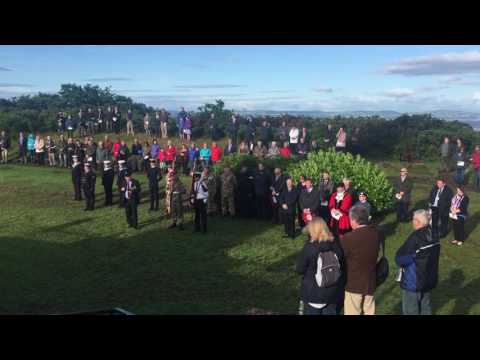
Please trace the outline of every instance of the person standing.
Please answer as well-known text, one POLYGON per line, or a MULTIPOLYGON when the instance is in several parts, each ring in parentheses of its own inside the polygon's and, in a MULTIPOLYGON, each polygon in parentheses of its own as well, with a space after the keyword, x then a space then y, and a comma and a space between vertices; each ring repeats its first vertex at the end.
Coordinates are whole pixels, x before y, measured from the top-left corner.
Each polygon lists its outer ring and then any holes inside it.
POLYGON ((96 159, 97 168, 101 170, 104 168, 103 164, 105 160, 110 160, 108 151, 104 145, 103 141, 99 141, 96 150, 95 161, 96 159))
POLYGON ((66 147, 67 165, 67 167, 71 167, 73 163, 73 156, 75 156, 76 150, 76 146, 72 138, 68 138, 67 144, 66 147))
POLYGON ((171 225, 167 228, 171 229, 178 226, 179 230, 183 230, 184 211, 183 206, 183 198, 186 193, 186 189, 184 185, 174 170, 170 173, 172 174, 170 179, 171 183, 171 188, 170 211, 171 217, 173 221, 171 225))
POLYGON ((457 191, 456 195, 452 198, 450 210, 450 215, 449 215, 452 220, 454 235, 454 239, 451 243, 455 245, 462 246, 465 239, 465 232, 464 228, 466 219, 468 215, 469 197, 465 194, 465 190, 463 185, 457 186, 457 191))
POLYGON ((174 170, 175 169, 176 157, 177 152, 176 149, 175 144, 174 146, 170 140, 167 142, 166 153, 166 160, 167 166, 171 166, 174 170))
POLYGON ((162 109, 160 113, 160 124, 161 134, 162 138, 168 138, 168 116, 165 109, 162 109))
POLYGON ((192 133, 192 129, 193 125, 192 118, 190 114, 187 114, 187 115, 185 118, 183 126, 183 139, 187 141, 190 141, 192 133))
POLYGON ((61 134, 59 139, 57 143, 59 164, 60 167, 67 167, 67 155, 66 151, 67 143, 64 137, 64 134, 61 134))
POLYGON ((301 192, 299 196, 299 204, 303 222, 305 225, 318 215, 320 206, 320 195, 318 191, 313 188, 313 184, 311 178, 305 178, 305 188, 301 192))
POLYGON ((105 206, 112 206, 113 204, 113 192, 114 172, 110 160, 105 160, 103 161, 102 161, 100 166, 104 167, 103 168, 102 175, 102 186, 104 187, 105 197, 105 206))
POLYGON ((337 140, 335 147, 337 152, 345 152, 347 144, 347 135, 345 129, 345 125, 341 126, 336 136, 337 140))
POLYGON ((95 114, 91 108, 89 107, 87 110, 86 118, 87 122, 87 135, 92 136, 95 134, 95 128, 96 118, 95 114))
POLYGON ((85 211, 93 211, 95 204, 95 190, 96 176, 91 167, 91 165, 88 161, 84 165, 84 173, 82 179, 82 186, 84 194, 86 201, 86 206, 85 211))
POLYGON ((318 189, 320 198, 320 202, 319 215, 324 219, 327 224, 329 224, 331 218, 330 211, 328 207, 329 201, 332 194, 334 185, 329 172, 325 170, 322 174, 322 177, 319 182, 318 189))
POLYGON ((267 157, 270 158, 275 158, 279 156, 280 155, 280 151, 276 143, 276 141, 272 141, 271 145, 268 150, 267 157))
POLYGON ((444 179, 439 176, 436 182, 436 186, 433 187, 430 193, 429 200, 429 204, 431 212, 432 227, 433 235, 442 238, 446 236, 448 232, 449 208, 450 210, 451 202, 453 195, 452 190, 446 184, 444 179))
POLYGON ((29 163, 33 164, 35 161, 35 144, 36 142, 33 134, 31 132, 28 136, 27 140, 27 144, 28 158, 29 163))
POLYGON ((259 138, 260 141, 267 146, 270 140, 270 128, 268 125, 267 121, 263 121, 262 126, 260 127, 258 132, 259 138))
POLYGON ((341 300, 344 289, 344 284, 342 275, 343 253, 342 249, 338 241, 330 232, 325 221, 321 218, 316 218, 307 225, 308 238, 298 258, 296 266, 296 272, 302 275, 302 279, 300 297, 304 305, 304 315, 336 315, 338 304, 341 300), (322 265, 329 266, 329 278, 325 278, 325 286, 319 286, 318 281, 318 273, 323 273, 322 269, 318 269, 319 259, 322 259, 322 265), (326 282, 332 277, 331 283, 326 282))
POLYGON ((291 150, 290 149, 289 144, 288 142, 284 142, 284 144, 282 148, 280 148, 280 152, 279 152, 281 157, 284 158, 290 158, 292 154, 291 150))
POLYGON ((411 199, 411 195, 413 188, 413 182, 408 175, 408 171, 405 167, 400 170, 400 177, 394 183, 394 190, 395 192, 396 204, 397 222, 404 222, 408 221, 408 210, 411 199))
POLYGON ((214 164, 221 160, 222 155, 222 151, 220 147, 218 147, 216 142, 214 142, 212 143, 211 152, 211 160, 213 164, 214 164))
POLYGON ((208 190, 208 186, 206 180, 206 173, 205 170, 202 174, 198 173, 193 173, 194 180, 191 199, 192 199, 193 204, 195 212, 195 216, 194 221, 195 225, 194 232, 200 232, 200 229, 203 233, 207 233, 207 215, 206 204, 207 204, 209 195, 208 190))
POLYGON ((156 159, 150 159, 150 167, 148 170, 147 176, 149 183, 150 207, 149 211, 158 211, 159 207, 159 182, 162 178, 159 167, 157 165, 156 159))
POLYGON ((289 130, 286 124, 286 121, 284 120, 281 125, 278 129, 278 139, 281 145, 282 144, 288 141, 289 130))
POLYGON ((118 135, 120 131, 121 113, 118 108, 119 107, 115 106, 114 109, 112 116, 112 123, 113 131, 118 135))
POLYGON ((151 128, 150 117, 148 113, 149 112, 146 112, 143 119, 143 124, 145 132, 145 135, 148 139, 151 135, 151 128))
POLYGON ((255 125, 252 118, 249 115, 247 118, 247 122, 245 130, 245 139, 247 143, 249 151, 253 150, 252 149, 256 131, 255 125))
POLYGON ((358 196, 358 200, 355 202, 354 206, 364 206, 367 210, 369 214, 369 221, 371 218, 372 208, 370 203, 368 201, 368 196, 364 191, 360 191, 358 196))
POLYGON ((271 185, 271 180, 269 174, 266 172, 263 163, 258 163, 258 169, 254 176, 255 205, 258 220, 267 220, 269 217, 269 207, 270 203, 269 199, 269 189, 271 185))
POLYGON ((188 150, 185 144, 182 144, 179 153, 179 163, 180 163, 183 174, 183 175, 187 176, 189 175, 188 166, 188 150))
POLYGON ((295 221, 296 211, 299 194, 299 189, 294 186, 292 179, 289 176, 286 181, 286 185, 283 190, 280 196, 279 201, 280 207, 281 205, 282 218, 284 225, 284 238, 295 238, 295 221))
POLYGON ((161 129, 160 112, 158 111, 155 112, 155 118, 153 122, 152 120, 152 124, 153 134, 156 138, 161 136, 160 127, 161 129))
POLYGON ((73 155, 72 176, 72 181, 74 189, 74 200, 77 201, 82 201, 81 188, 82 184, 82 180, 83 174, 82 167, 77 155, 73 155))
POLYGON ((474 151, 470 160, 474 168, 475 174, 476 175, 475 182, 475 187, 477 191, 480 191, 480 145, 476 145, 474 151))
POLYGON ((199 150, 196 146, 195 143, 191 142, 189 150, 188 148, 188 168, 191 172, 195 172, 197 169, 197 163, 200 155, 199 154, 199 150))
POLYGON ((19 158, 19 162, 22 163, 27 164, 27 139, 22 131, 19 132, 18 143, 17 141, 18 146, 19 158))
POLYGON ((128 169, 125 164, 126 164, 125 160, 119 160, 118 162, 119 170, 118 168, 117 183, 117 187, 119 194, 119 208, 121 208, 125 207, 125 200, 124 193, 121 188, 124 188, 125 184, 125 175, 128 171, 128 169))
POLYGON ((279 168, 274 168, 274 175, 271 188, 270 186, 271 194, 272 210, 273 216, 272 220, 274 224, 283 224, 282 214, 284 213, 279 210, 281 209, 280 198, 281 193, 283 192, 286 185, 284 176, 282 174, 282 170, 279 168))
POLYGON ((127 171, 125 174, 125 179, 124 186, 121 191, 124 193, 125 203, 125 212, 128 226, 138 230, 138 213, 137 209, 140 201, 140 193, 141 189, 140 184, 136 179, 134 179, 131 172, 127 171))
MULTIPOLYGON (((204 143, 202 148, 199 152, 200 160, 202 163, 204 168, 210 165, 211 151, 208 147, 206 143, 204 143)), ((209 193, 210 196, 208 197, 212 197, 212 195, 213 194, 209 193)))
POLYGON ((217 127, 215 116, 214 112, 213 114, 212 112, 209 120, 208 123, 210 139, 213 141, 217 140, 216 139, 217 127))
POLYGON ((375 315, 375 301, 374 294, 376 286, 376 267, 380 243, 380 236, 377 230, 373 225, 369 225, 368 212, 366 208, 362 206, 353 206, 349 211, 349 215, 351 226, 353 230, 339 239, 344 253, 346 272, 346 279, 344 303, 344 315, 375 315))
POLYGON ((290 148, 293 154, 297 154, 297 146, 299 139, 299 137, 300 133, 298 128, 294 125, 293 125, 289 132, 290 148))
POLYGON ((238 184, 236 195, 236 202, 238 205, 238 212, 240 217, 245 218, 251 218, 253 213, 252 209, 252 205, 254 201, 254 190, 253 177, 249 174, 247 166, 242 166, 239 173, 238 178, 237 184, 238 184))
POLYGON ((55 157, 56 149, 56 145, 53 139, 49 136, 47 136, 46 149, 47 147, 48 158, 49 166, 52 167, 56 166, 56 161, 55 157))
POLYGON ((35 149, 36 157, 36 161, 38 165, 45 165, 45 157, 44 159, 45 151, 45 144, 43 138, 38 135, 37 136, 35 142, 35 149))
POLYGON ((10 141, 8 136, 5 133, 5 131, 1 131, 0 136, 0 156, 1 162, 6 164, 8 161, 8 157, 9 141, 10 141))
POLYGON ((131 153, 130 160, 131 158, 130 164, 131 162, 130 169, 133 171, 131 172, 142 171, 143 167, 143 151, 142 146, 138 139, 134 139, 134 143, 132 144, 131 153))
POLYGON ((267 150, 263 144, 261 140, 260 140, 256 142, 258 143, 257 144, 253 150, 253 157, 254 155, 257 159, 262 160, 267 156, 267 150))
POLYGON ((237 140, 238 135, 239 125, 235 115, 232 115, 231 117, 231 121, 229 124, 227 131, 229 139, 230 141, 231 139, 231 144, 234 146, 236 146, 237 142, 238 138, 237 140))
POLYGON ((180 140, 184 139, 183 138, 183 132, 184 122, 187 115, 186 111, 185 111, 184 107, 181 107, 181 109, 179 113, 177 115, 177 121, 176 123, 180 140))
POLYGON ((452 153, 452 147, 450 143, 450 139, 447 137, 445 137, 443 142, 440 147, 441 163, 441 168, 440 170, 445 173, 450 171, 450 161, 452 153))
POLYGON ((210 168, 208 167, 204 167, 204 176, 206 180, 208 191, 209 197, 208 195, 207 208, 207 214, 210 216, 214 216, 217 212, 217 204, 215 200, 215 197, 217 193, 217 179, 214 173, 210 172, 210 168))
POLYGON ((305 142, 305 138, 301 137, 303 138, 300 138, 300 142, 297 146, 297 151, 299 156, 304 159, 307 155, 309 150, 308 148, 308 144, 305 142))
POLYGON ((104 117, 105 119, 104 113, 101 107, 98 107, 97 112, 96 125, 96 129, 98 133, 102 132, 104 129, 104 117))
POLYGON ((107 133, 111 132, 112 130, 112 121, 113 113, 112 108, 109 104, 105 113, 105 129, 107 133))
POLYGON ((227 212, 231 216, 235 216, 235 191, 237 187, 237 182, 235 176, 231 170, 228 166, 226 166, 221 177, 221 197, 222 215, 227 217, 227 212))
POLYGON ((463 145, 462 146, 458 148, 456 153, 454 157, 456 165, 456 173, 455 180, 458 186, 459 185, 464 185, 465 181, 465 170, 467 166, 468 157, 465 153, 465 149, 463 145))
POLYGON ((323 138, 324 144, 326 148, 329 148, 333 146, 334 136, 334 132, 331 124, 328 124, 323 138))
POLYGON ((74 133, 75 127, 74 120, 71 115, 68 115, 66 121, 65 126, 66 124, 67 136, 68 138, 72 138, 74 133))
POLYGON ((432 231, 429 225, 429 213, 425 210, 416 210, 413 215, 412 226, 414 230, 410 235, 402 246, 398 250, 395 257, 395 261, 400 268, 401 275, 400 286, 402 290, 402 311, 404 315, 432 315, 431 302, 431 291, 437 286, 440 248, 440 242, 432 235, 432 231))
MULTIPOLYGON (((335 236, 337 236, 341 239, 351 228, 349 216, 349 211, 352 206, 353 200, 352 196, 345 189, 344 183, 339 183, 336 187, 336 192, 331 195, 329 202, 329 206, 331 217, 330 223, 330 227, 335 236)), ((367 215, 367 221, 369 216, 367 215)))
POLYGON ((230 154, 235 154, 237 151, 237 149, 233 142, 234 141, 230 138, 229 137, 227 144, 224 149, 224 152, 223 152, 225 156, 232 155, 230 154))
POLYGON ((127 122, 127 137, 130 133, 133 137, 134 136, 134 132, 133 117, 133 112, 131 108, 129 108, 127 112, 126 118, 127 122))

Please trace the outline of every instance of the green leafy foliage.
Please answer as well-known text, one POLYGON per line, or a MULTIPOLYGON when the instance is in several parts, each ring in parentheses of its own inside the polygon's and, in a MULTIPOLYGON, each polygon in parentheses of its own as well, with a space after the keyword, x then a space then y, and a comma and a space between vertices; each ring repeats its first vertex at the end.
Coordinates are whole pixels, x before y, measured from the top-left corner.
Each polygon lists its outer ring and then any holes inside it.
POLYGON ((392 208, 394 203, 393 199, 394 193, 392 186, 382 171, 375 165, 367 161, 358 155, 354 157, 349 153, 339 153, 333 150, 321 151, 309 154, 306 160, 291 164, 287 169, 287 171, 296 183, 301 175, 312 178, 314 183, 318 183, 323 171, 329 171, 335 183, 340 182, 345 176, 352 180, 354 189, 364 191, 368 194, 369 200, 375 211, 383 211, 392 208))

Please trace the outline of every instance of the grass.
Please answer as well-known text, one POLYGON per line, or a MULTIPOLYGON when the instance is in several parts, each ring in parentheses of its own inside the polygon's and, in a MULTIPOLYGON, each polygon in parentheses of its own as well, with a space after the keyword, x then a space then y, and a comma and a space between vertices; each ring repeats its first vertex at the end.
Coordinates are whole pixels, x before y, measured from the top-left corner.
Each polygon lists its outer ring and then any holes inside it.
MULTIPOLYGON (((303 244, 303 236, 292 241, 281 239, 283 227, 253 220, 209 218, 209 234, 193 235, 192 213, 185 214, 186 231, 168 230, 169 221, 163 218, 164 212, 149 214, 147 184, 144 175, 137 175, 145 191, 139 210, 140 230, 128 229, 123 209, 103 207, 103 190, 97 178, 97 209, 93 212, 83 212, 84 204, 73 201, 70 170, 10 165, 0 165, 0 258, 1 314, 59 313, 121 307, 137 314, 244 314, 251 308, 267 309, 282 314, 294 314, 298 308, 299 278, 294 271, 296 257, 303 244)), ((433 293, 433 309, 435 314, 480 314, 480 279, 477 268, 480 258, 480 218, 479 193, 470 192, 470 217, 467 221, 468 238, 462 249, 450 245, 451 233, 442 242, 439 285, 433 293)), ((395 214, 391 213, 378 220, 387 233, 387 256, 391 263, 391 276, 376 292, 378 314, 401 314, 401 299, 399 286, 394 280, 397 269, 393 262, 395 252, 411 231, 409 224, 395 224, 395 214)), ((433 183, 437 163, 413 166, 409 171, 415 182, 413 202, 415 208, 421 208, 433 183)), ((379 162, 389 176, 397 176, 401 162, 379 162)))

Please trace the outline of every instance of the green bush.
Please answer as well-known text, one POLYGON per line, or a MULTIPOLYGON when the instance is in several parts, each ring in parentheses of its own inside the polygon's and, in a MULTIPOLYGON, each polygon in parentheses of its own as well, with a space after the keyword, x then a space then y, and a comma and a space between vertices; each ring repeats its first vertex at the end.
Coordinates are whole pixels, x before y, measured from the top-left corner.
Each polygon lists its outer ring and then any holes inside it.
POLYGON ((364 191, 368 194, 371 205, 376 212, 387 210, 392 208, 394 204, 394 192, 392 186, 382 171, 375 165, 358 156, 354 157, 349 153, 338 153, 333 150, 329 150, 309 154, 306 160, 291 164, 286 170, 296 183, 301 175, 312 178, 313 182, 317 184, 324 170, 329 171, 335 183, 340 182, 345 176, 352 180, 354 189, 364 191))

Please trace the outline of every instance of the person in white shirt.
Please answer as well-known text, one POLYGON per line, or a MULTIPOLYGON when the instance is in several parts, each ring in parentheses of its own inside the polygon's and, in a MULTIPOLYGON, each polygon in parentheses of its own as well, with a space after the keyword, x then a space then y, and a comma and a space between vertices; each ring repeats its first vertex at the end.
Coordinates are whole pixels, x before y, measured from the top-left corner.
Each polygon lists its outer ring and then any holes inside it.
POLYGON ((294 125, 293 125, 289 133, 290 143, 290 147, 292 151, 292 153, 296 154, 297 152, 297 146, 299 139, 299 129, 294 125))
POLYGON ((337 133, 336 138, 337 138, 336 147, 336 151, 343 152, 346 150, 346 139, 347 135, 345 130, 345 126, 342 126, 337 133))

